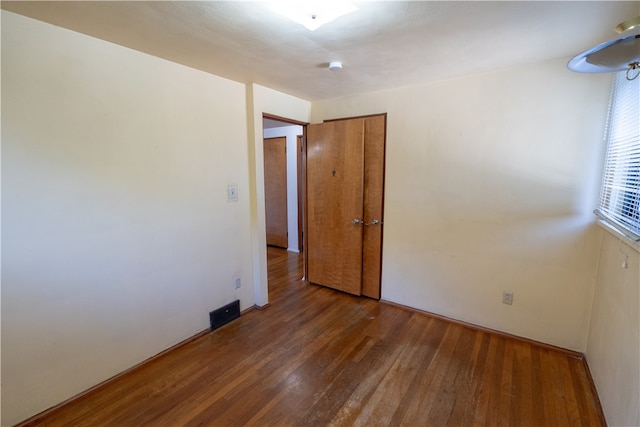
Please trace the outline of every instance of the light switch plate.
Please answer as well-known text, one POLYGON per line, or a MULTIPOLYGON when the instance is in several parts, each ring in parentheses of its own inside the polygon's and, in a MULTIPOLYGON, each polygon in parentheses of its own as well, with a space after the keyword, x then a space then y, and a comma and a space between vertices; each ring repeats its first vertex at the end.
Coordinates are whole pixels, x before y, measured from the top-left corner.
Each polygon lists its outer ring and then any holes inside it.
POLYGON ((238 200, 238 189, 237 184, 228 184, 227 191, 227 198, 229 202, 234 202, 238 200))

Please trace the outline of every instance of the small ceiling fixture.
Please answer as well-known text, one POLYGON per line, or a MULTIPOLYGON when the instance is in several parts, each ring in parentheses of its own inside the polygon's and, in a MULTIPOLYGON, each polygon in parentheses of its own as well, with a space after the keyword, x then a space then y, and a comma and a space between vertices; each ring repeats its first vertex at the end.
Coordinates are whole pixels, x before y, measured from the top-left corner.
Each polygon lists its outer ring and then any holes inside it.
POLYGON ((277 1, 270 4, 270 9, 285 16, 290 19, 306 27, 308 30, 313 31, 321 26, 334 20, 339 17, 358 10, 358 8, 347 1, 311 1, 300 0, 296 1, 277 1))
POLYGON ((573 71, 585 73, 597 73, 626 71, 626 76, 628 80, 632 80, 636 78, 640 75, 640 17, 636 17, 619 24, 616 29, 620 36, 603 43, 576 56, 569 61, 568 68, 573 71))
POLYGON ((338 61, 331 61, 329 65, 329 70, 334 71, 338 71, 342 69, 342 63, 338 61))

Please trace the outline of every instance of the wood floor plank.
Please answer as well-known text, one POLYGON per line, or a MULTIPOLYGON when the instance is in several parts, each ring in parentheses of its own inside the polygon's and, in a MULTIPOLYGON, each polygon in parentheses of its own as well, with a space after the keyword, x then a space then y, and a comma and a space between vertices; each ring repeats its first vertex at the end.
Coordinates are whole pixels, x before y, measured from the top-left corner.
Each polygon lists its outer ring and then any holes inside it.
POLYGON ((474 330, 463 328, 461 337, 454 353, 454 357, 458 362, 454 364, 456 370, 450 370, 447 376, 447 385, 450 396, 450 400, 449 405, 443 405, 440 410, 441 414, 440 416, 445 425, 469 425, 470 420, 464 418, 471 413, 469 409, 471 405, 473 394, 470 390, 474 383, 473 378, 473 374, 475 367, 473 362, 474 358, 474 353, 479 352, 480 347, 474 330))
POLYGON ((454 385, 456 392, 456 396, 447 425, 472 425, 473 417, 472 419, 475 392, 470 391, 476 387, 477 383, 475 375, 478 371, 478 360, 482 346, 482 333, 475 331, 467 331, 471 346, 467 361, 463 375, 458 375, 455 380, 454 385))
POLYGON ((420 379, 419 398, 412 401, 409 409, 404 420, 410 425, 416 425, 428 421, 431 410, 434 404, 442 397, 441 388, 442 383, 449 364, 452 360, 451 356, 461 332, 461 328, 456 328, 446 324, 446 331, 442 340, 431 363, 426 369, 420 379))
POLYGON ((514 379, 514 386, 513 390, 515 398, 511 409, 510 419, 512 420, 513 425, 523 425, 522 420, 534 420, 533 407, 533 380, 531 350, 531 344, 515 341, 513 342, 514 356, 514 371, 513 375, 514 379))
POLYGON ((432 363, 436 355, 439 344, 442 340, 446 332, 446 324, 438 319, 432 319, 425 325, 423 334, 419 344, 423 353, 420 357, 416 364, 416 374, 412 379, 403 397, 393 415, 390 421, 389 425, 408 425, 407 416, 409 412, 413 413, 418 403, 417 398, 424 389, 423 382, 425 378, 424 373, 432 363))
POLYGON ((305 283, 302 279, 302 256, 279 249, 268 248, 269 307, 263 310, 251 310, 226 326, 201 336, 125 374, 66 404, 26 421, 23 425, 70 426, 359 426, 404 426, 423 425, 446 426, 535 426, 604 425, 602 411, 593 392, 584 360, 560 351, 451 322, 444 319, 305 283))
POLYGON ((493 386, 492 380, 494 371, 499 366, 499 362, 496 358, 497 347, 499 342, 498 338, 494 336, 487 336, 484 356, 482 362, 482 373, 476 388, 476 406, 474 412, 474 416, 473 425, 479 426, 484 425, 492 425, 487 422, 487 415, 489 411, 489 404, 493 386))
POLYGON ((594 405, 590 399, 597 399, 597 395, 592 394, 594 385, 591 381, 590 375, 588 372, 588 368, 584 359, 567 359, 569 362, 574 391, 576 396, 578 413, 581 415, 581 423, 585 424, 591 419, 604 419, 604 414, 598 398, 598 402, 594 405), (582 392, 576 392, 579 390, 589 390, 592 391, 588 393, 582 392))
POLYGON ((420 373, 420 361, 427 357, 430 348, 420 344, 424 341, 425 335, 429 329, 424 327, 423 322, 416 322, 414 317, 408 322, 406 330, 408 338, 402 352, 394 362, 391 368, 377 386, 374 393, 359 414, 355 413, 353 425, 391 425, 391 419, 404 399, 413 379, 420 373))
POLYGON ((510 419, 511 413, 511 407, 514 400, 512 386, 513 374, 514 352, 513 346, 505 346, 505 350, 502 367, 500 381, 500 395, 499 399, 498 412, 500 415, 497 425, 500 426, 508 426, 513 424, 510 419))

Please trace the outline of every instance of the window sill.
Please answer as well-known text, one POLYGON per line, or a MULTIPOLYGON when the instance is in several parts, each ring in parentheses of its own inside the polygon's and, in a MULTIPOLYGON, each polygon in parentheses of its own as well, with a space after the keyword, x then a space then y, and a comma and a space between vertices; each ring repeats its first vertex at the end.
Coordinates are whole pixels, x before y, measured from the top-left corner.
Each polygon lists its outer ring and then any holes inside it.
POLYGON ((598 219, 597 224, 602 228, 610 233, 625 243, 629 246, 636 251, 640 253, 640 242, 634 240, 624 234, 612 226, 602 219, 598 219))

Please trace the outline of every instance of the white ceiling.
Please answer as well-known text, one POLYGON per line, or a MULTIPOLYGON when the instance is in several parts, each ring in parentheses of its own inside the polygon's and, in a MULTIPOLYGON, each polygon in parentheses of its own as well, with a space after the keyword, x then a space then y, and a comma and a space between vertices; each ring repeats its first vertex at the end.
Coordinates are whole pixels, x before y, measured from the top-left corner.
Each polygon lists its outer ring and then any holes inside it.
POLYGON ((244 83, 256 83, 308 100, 316 100, 416 84, 502 68, 516 67, 547 60, 570 57, 616 36, 614 28, 619 23, 640 14, 640 1, 603 2, 553 1, 353 1, 360 9, 312 32, 272 11, 265 2, 229 1, 149 1, 131 2, 71 1, 17 2, 1 1, 2 8, 244 83), (343 62, 343 71, 332 72, 327 69, 328 63, 336 60, 343 62))

